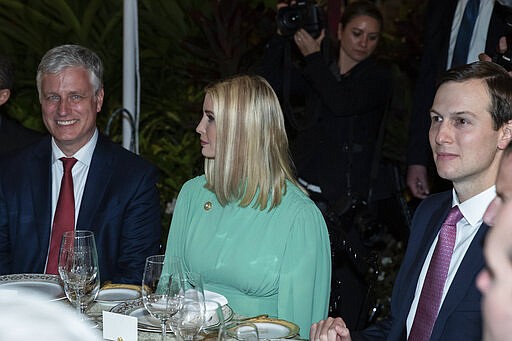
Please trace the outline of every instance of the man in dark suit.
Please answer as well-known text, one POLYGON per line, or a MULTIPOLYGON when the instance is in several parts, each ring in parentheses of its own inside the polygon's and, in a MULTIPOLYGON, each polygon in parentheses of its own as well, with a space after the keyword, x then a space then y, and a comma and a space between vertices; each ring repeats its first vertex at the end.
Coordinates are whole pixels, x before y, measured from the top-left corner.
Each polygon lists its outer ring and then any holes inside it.
MULTIPOLYGON (((427 5, 425 19, 424 47, 417 81, 413 97, 413 104, 409 129, 409 140, 407 156, 407 184, 413 196, 423 200, 431 191, 427 169, 432 163, 431 153, 428 141, 428 131, 430 123, 428 112, 431 106, 435 93, 437 78, 446 70, 452 67, 452 58, 457 36, 465 7, 468 0, 430 0, 427 5)), ((505 35, 506 29, 507 8, 496 1, 486 1, 480 0, 479 11, 473 32, 466 62, 473 62, 478 60, 478 54, 484 52, 491 57, 496 54, 499 38, 505 35)))
POLYGON ((6 56, 0 56, 0 155, 6 154, 12 150, 15 150, 39 140, 43 135, 43 134, 27 128, 8 117, 2 112, 3 106, 9 99, 13 90, 14 76, 14 68, 6 56))
MULTIPOLYGON (((450 70, 442 79, 430 111, 431 123, 429 138, 437 171, 440 177, 452 182, 453 190, 433 195, 422 201, 414 216, 407 250, 395 282, 391 304, 391 314, 387 319, 360 332, 352 333, 353 339, 385 340, 481 340, 482 324, 480 309, 480 294, 475 285, 475 278, 484 265, 482 250, 482 242, 488 227, 482 220, 485 210, 495 196, 495 181, 503 151, 512 138, 512 79, 502 67, 490 62, 477 62, 450 70), (444 275, 433 275, 441 248, 446 248, 446 225, 454 227, 449 258, 439 262, 445 264, 444 275), (462 214, 455 221, 447 222, 453 211, 458 211, 462 214), (437 299, 423 300, 427 293, 437 299), (431 295, 433 287, 439 288, 435 295, 431 295), (426 318, 424 313, 428 311, 432 314, 426 318), (445 278, 441 283, 437 282, 439 278, 445 278)), ((311 340, 335 340, 338 335, 343 340, 350 340, 351 336, 342 319, 328 318, 311 327, 311 340)))
POLYGON ((101 111, 104 95, 102 79, 103 73, 102 62, 96 54, 88 49, 77 45, 63 45, 52 49, 45 54, 39 66, 36 78, 44 123, 51 135, 11 156, 0 161, 0 274, 21 273, 55 273, 60 237, 64 229, 92 230, 95 236, 98 253, 101 282, 141 284, 145 258, 159 252, 161 231, 159 197, 156 185, 158 174, 157 169, 138 156, 122 148, 99 133, 96 124, 97 113, 101 111), (62 181, 67 173, 62 168, 70 158, 74 162, 71 170, 72 178, 71 183, 62 181), (61 196, 66 197, 67 209, 61 209, 61 196), (68 226, 64 224, 62 216, 66 216, 68 226), (64 195, 65 189, 73 194, 64 195))

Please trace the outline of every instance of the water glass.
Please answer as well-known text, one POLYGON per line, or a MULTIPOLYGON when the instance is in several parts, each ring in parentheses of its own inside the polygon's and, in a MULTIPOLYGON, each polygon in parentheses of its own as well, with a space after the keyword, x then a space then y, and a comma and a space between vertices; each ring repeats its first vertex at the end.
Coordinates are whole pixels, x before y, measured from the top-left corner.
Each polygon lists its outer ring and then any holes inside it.
POLYGON ((90 304, 95 300, 100 288, 100 280, 97 251, 93 232, 85 230, 68 231, 63 234, 59 255, 58 270, 64 285, 64 290, 68 299, 76 308, 79 313, 82 320, 88 319, 85 314, 90 304))

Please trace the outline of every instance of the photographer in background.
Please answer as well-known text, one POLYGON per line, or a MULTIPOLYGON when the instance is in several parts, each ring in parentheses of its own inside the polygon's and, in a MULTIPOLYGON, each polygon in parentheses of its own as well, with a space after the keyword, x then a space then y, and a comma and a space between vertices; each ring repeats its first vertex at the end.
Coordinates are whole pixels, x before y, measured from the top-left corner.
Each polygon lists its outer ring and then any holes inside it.
POLYGON ((0 155, 2 155, 22 147, 38 140, 43 136, 43 134, 27 128, 15 121, 7 117, 4 113, 3 106, 9 99, 13 91, 14 75, 13 67, 8 58, 0 55, 0 155))
MULTIPOLYGON (((278 32, 267 45, 260 72, 270 83, 279 96, 289 124, 295 130, 291 132, 293 145, 292 152, 300 183, 308 190, 312 198, 323 211, 334 210, 337 215, 343 215, 352 206, 355 200, 367 201, 370 189, 373 159, 376 152, 380 125, 392 93, 392 75, 389 67, 373 57, 382 32, 383 20, 381 13, 373 3, 366 1, 356 1, 346 7, 339 23, 337 35, 339 47, 337 56, 331 56, 328 35, 321 25, 324 21, 316 4, 308 1, 298 1, 291 4, 278 4, 278 32), (297 63, 292 61, 292 51, 298 52, 300 59, 297 63)), ((333 278, 339 278, 342 283, 339 291, 333 286, 333 293, 337 298, 336 307, 331 303, 331 309, 353 313, 352 317, 345 315, 347 324, 352 328, 359 328, 360 316, 366 312, 367 286, 364 277, 364 271, 353 270, 353 264, 338 265, 338 269, 333 269, 333 278), (360 312, 353 307, 361 307, 360 312)), ((348 232, 348 239, 355 243, 354 248, 359 249, 359 232, 352 229, 348 232)), ((364 249, 357 256, 364 256, 364 249)))

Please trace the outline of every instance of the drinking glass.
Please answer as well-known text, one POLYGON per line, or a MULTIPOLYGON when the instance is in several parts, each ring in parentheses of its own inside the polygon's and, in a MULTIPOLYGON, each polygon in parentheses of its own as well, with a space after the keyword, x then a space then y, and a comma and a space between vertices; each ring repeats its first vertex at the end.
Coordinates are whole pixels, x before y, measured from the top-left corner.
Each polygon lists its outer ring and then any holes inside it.
POLYGON ((63 234, 59 255, 58 270, 64 285, 64 290, 68 299, 77 310, 81 319, 86 320, 86 312, 90 303, 93 302, 98 294, 100 286, 100 280, 97 251, 93 232, 85 230, 68 231, 63 234))
MULTIPOLYGON (((180 310, 183 302, 184 294, 183 282, 180 267, 171 265, 170 267, 164 266, 165 255, 155 255, 147 258, 146 260, 142 284, 142 297, 145 308, 152 316, 160 320, 161 326, 161 340, 165 340, 166 336, 167 321, 180 310), (166 269, 170 269, 168 273, 166 269)), ((177 259, 168 259, 167 261, 179 264, 177 259)))
POLYGON ((183 272, 183 284, 184 296, 182 306, 178 313, 172 317, 170 322, 173 330, 176 335, 181 337, 183 340, 190 341, 194 339, 203 327, 205 314, 205 305, 203 285, 201 275, 194 272, 183 272))
POLYGON ((185 299, 180 310, 171 319, 171 326, 176 336, 186 341, 192 341, 196 337, 203 327, 205 313, 203 304, 195 300, 185 299))
POLYGON ((228 336, 226 330, 224 315, 221 305, 217 301, 209 300, 205 300, 205 312, 204 323, 202 331, 207 335, 206 339, 210 339, 210 334, 216 335, 217 341, 223 341, 228 340, 228 336))

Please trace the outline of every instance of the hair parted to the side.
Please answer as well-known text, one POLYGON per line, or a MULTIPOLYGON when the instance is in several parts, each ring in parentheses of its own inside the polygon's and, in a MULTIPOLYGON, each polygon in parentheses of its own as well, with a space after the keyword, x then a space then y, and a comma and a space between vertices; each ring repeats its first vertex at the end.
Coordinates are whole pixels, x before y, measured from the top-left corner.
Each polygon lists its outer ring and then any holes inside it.
POLYGON ((41 97, 41 86, 42 76, 46 74, 56 74, 67 68, 74 67, 81 67, 87 70, 89 74, 90 81, 96 96, 103 86, 103 65, 101 60, 98 55, 88 48, 78 45, 63 45, 52 48, 44 55, 38 67, 37 72, 36 81, 39 97, 41 97))
POLYGON ((362 16, 368 16, 374 19, 379 23, 380 27, 380 31, 382 31, 384 22, 382 14, 378 8, 375 4, 369 1, 365 0, 351 2, 344 10, 340 20, 342 27, 346 27, 348 23, 357 17, 362 16))
POLYGON ((263 211, 271 201, 269 210, 277 206, 286 192, 286 179, 300 187, 293 173, 283 115, 277 96, 266 80, 258 76, 240 75, 211 84, 204 91, 212 99, 216 128, 215 158, 205 158, 206 187, 214 192, 222 205, 238 202, 239 206, 246 207, 256 198, 254 205, 263 211))
POLYGON ((463 82, 475 79, 483 81, 490 96, 490 107, 488 110, 491 114, 495 130, 500 129, 503 125, 512 120, 512 77, 507 73, 506 69, 496 63, 484 61, 478 61, 466 65, 462 65, 451 69, 445 72, 441 77, 438 83, 438 88, 443 84, 449 82, 463 82))

